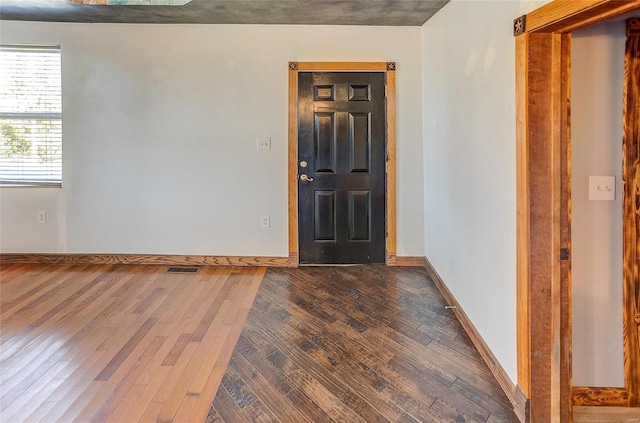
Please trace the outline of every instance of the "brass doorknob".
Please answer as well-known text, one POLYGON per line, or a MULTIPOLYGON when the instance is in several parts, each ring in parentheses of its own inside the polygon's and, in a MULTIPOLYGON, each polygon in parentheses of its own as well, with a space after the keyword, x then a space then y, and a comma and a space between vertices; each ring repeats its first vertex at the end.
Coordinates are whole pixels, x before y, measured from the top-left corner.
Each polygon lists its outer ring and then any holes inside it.
POLYGON ((300 178, 301 181, 305 181, 309 182, 313 181, 313 178, 305 174, 301 174, 299 178, 300 178))

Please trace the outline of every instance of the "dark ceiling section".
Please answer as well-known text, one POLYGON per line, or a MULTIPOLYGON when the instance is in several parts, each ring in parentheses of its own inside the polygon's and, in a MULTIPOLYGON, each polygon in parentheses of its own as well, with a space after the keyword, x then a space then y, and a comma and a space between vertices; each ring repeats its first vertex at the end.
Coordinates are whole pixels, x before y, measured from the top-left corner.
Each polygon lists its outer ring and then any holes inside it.
POLYGON ((195 0, 183 6, 95 6, 83 5, 64 0, 0 0, 0 20, 13 20, 67 22, 114 23, 189 23, 212 24, 293 24, 316 25, 365 25, 388 26, 421 26, 450 0, 195 0))

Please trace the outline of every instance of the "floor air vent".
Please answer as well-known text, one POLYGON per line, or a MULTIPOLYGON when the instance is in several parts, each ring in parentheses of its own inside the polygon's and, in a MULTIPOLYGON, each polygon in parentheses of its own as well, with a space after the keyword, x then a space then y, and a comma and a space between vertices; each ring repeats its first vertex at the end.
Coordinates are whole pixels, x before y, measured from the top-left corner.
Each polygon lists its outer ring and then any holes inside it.
POLYGON ((165 273, 180 274, 197 274, 201 269, 201 267, 197 267, 177 266, 171 266, 166 269, 165 273))

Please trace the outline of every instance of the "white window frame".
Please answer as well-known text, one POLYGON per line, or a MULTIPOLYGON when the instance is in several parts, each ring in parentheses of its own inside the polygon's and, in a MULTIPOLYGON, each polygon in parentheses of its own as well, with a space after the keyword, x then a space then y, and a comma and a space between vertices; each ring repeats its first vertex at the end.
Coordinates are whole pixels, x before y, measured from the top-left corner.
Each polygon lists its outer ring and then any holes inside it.
MULTIPOLYGON (((59 153, 60 157, 59 163, 59 171, 52 172, 49 176, 45 175, 41 177, 28 177, 34 173, 21 176, 9 177, 13 172, 1 168, 8 162, 3 162, 3 157, 0 157, 0 187, 62 187, 62 151, 63 147, 62 136, 62 66, 61 49, 59 45, 28 45, 0 44, 0 50, 5 50, 31 52, 55 51, 60 56, 59 65, 60 79, 59 90, 60 105, 59 112, 47 112, 29 111, 25 112, 17 111, 5 111, 11 106, 0 104, 0 125, 7 120, 12 121, 26 120, 37 121, 59 121, 60 133, 59 153), (53 174, 60 177, 50 176, 53 174)), ((38 169, 38 165, 25 164, 24 169, 38 169)), ((46 165, 41 167, 46 170, 46 165)), ((31 158, 34 154, 32 150, 31 158)), ((58 169, 56 165, 53 169, 58 169)), ((37 144, 35 148, 39 148, 37 144)))

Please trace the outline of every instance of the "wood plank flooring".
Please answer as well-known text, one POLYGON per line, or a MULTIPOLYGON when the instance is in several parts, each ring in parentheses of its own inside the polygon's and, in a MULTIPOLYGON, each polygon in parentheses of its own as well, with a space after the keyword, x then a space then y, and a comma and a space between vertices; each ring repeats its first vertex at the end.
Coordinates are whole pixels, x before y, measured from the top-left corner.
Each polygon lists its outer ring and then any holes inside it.
POLYGON ((422 269, 378 266, 271 268, 266 273, 207 418, 207 423, 266 422, 396 422, 401 423, 430 422, 449 422, 516 423, 517 419, 511 405, 452 313, 444 308, 444 300, 422 269))
POLYGON ((422 269, 376 266, 275 268, 204 267, 198 275, 165 274, 162 266, 106 265, 4 265, 0 269, 0 422, 174 422, 178 423, 225 422, 393 422, 404 423, 427 422, 516 422, 510 404, 453 315, 444 308, 444 300, 422 269))
POLYGON ((205 267, 197 275, 165 274, 163 266, 101 265, 82 266, 38 265, 4 265, 0 268, 0 422, 204 422, 266 268, 205 267))

